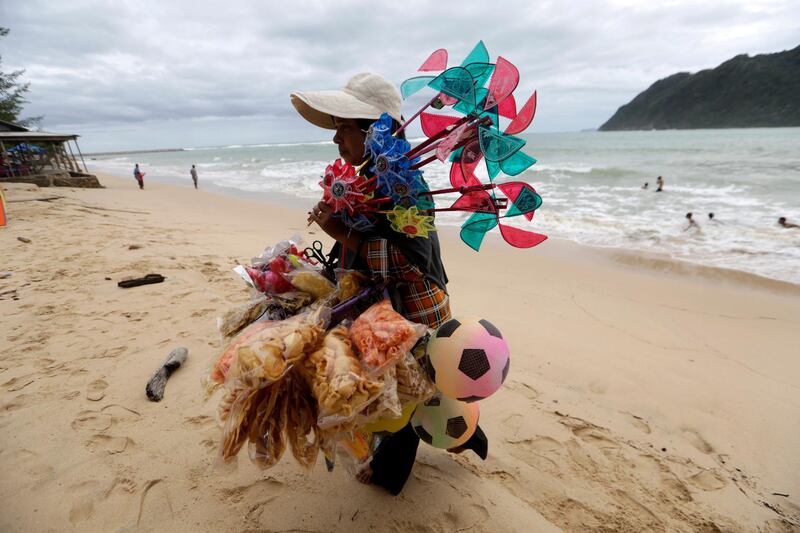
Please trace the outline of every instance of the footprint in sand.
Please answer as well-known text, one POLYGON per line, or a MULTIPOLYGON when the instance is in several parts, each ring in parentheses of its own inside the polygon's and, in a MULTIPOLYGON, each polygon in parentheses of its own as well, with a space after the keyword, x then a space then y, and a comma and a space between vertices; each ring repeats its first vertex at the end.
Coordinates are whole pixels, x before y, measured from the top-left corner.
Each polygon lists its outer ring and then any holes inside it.
POLYGON ((55 471, 54 468, 42 461, 40 454, 30 450, 24 449, 20 449, 11 453, 11 457, 15 463, 16 470, 25 473, 26 481, 37 482, 42 482, 52 480, 55 471))
POLYGON ((3 382, 3 386, 8 387, 7 390, 9 392, 13 392, 18 391, 24 388, 36 381, 28 376, 19 377, 13 378, 4 383, 3 382))
POLYGON ((606 431, 599 428, 589 427, 579 427, 572 429, 572 432, 583 441, 597 446, 602 449, 615 449, 620 447, 619 443, 610 438, 609 437, 606 431))
POLYGON ((96 379, 90 383, 87 387, 87 399, 91 401, 97 401, 102 400, 105 396, 105 390, 108 386, 108 384, 105 380, 101 379, 96 379))
POLYGON ((66 494, 78 495, 69 512, 69 521, 73 524, 88 521, 94 516, 96 507, 105 508, 113 507, 118 512, 123 512, 130 506, 126 506, 126 500, 130 501, 137 488, 136 482, 130 479, 117 477, 105 488, 97 480, 88 480, 70 486, 66 494))
POLYGON ((94 504, 91 498, 89 496, 80 498, 76 503, 74 503, 69 513, 69 521, 73 524, 89 520, 94 512, 94 504))
POLYGON ((216 425, 215 421, 212 417, 205 415, 197 415, 197 416, 184 417, 184 423, 191 426, 196 427, 207 427, 212 425, 216 425))
POLYGON ((506 442, 511 445, 510 454, 527 465, 540 471, 551 473, 553 475, 557 475, 559 470, 559 463, 553 457, 557 457, 564 451, 564 445, 556 440, 549 437, 538 437, 533 439, 527 439, 516 441, 512 441, 506 438, 506 442))
POLYGON ((25 393, 21 393, 13 398, 9 401, 0 405, 0 412, 10 412, 27 407, 36 402, 41 396, 25 393))
POLYGON ((95 452, 104 451, 109 454, 116 454, 124 452, 128 447, 133 445, 134 441, 128 437, 121 436, 119 437, 111 436, 100 434, 96 434, 86 441, 85 445, 90 451, 95 452))
POLYGON ((68 494, 82 493, 73 504, 69 513, 69 520, 73 525, 90 519, 94 511, 94 503, 95 495, 100 483, 94 480, 89 480, 75 484, 69 487, 68 494))
POLYGON ((650 434, 651 430, 650 426, 645 422, 643 418, 632 414, 628 414, 630 423, 636 428, 646 434, 650 434))
POLYGON ((539 396, 539 392, 529 385, 523 382, 517 381, 512 381, 508 387, 521 394, 530 400, 536 400, 539 396))
POLYGON ((80 412, 72 422, 71 427, 75 430, 88 430, 96 432, 101 432, 107 430, 116 422, 122 420, 136 420, 141 417, 140 413, 117 404, 110 404, 97 411, 87 410, 80 412))
POLYGON ((705 491, 712 491, 721 489, 729 483, 718 473, 712 470, 704 470, 696 474, 695 474, 688 478, 689 483, 698 488, 705 491))
POLYGON ((696 431, 690 428, 683 428, 682 433, 686 440, 699 451, 705 454, 710 454, 714 452, 714 448, 696 431))
POLYGON ((104 431, 111 427, 113 420, 112 414, 93 411, 81 411, 70 425, 75 430, 81 430, 104 431))
POLYGON ((157 479, 147 482, 141 494, 136 525, 144 530, 148 530, 151 528, 163 529, 166 521, 171 521, 174 517, 170 494, 163 479, 157 479))
POLYGON ((92 359, 111 358, 115 358, 121 355, 127 351, 127 347, 118 346, 120 347, 116 347, 109 349, 107 349, 97 354, 91 356, 92 359))

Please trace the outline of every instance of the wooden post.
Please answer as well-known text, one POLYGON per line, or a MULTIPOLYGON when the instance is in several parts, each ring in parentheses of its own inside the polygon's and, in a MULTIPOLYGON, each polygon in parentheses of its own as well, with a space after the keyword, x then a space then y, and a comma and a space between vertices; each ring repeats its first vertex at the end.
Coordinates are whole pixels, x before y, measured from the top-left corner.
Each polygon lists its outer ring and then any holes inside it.
POLYGON ((74 170, 74 168, 71 160, 67 154, 62 141, 59 145, 60 151, 64 160, 65 164, 65 170, 70 171, 74 170))
POLYGON ((47 146, 47 155, 49 164, 52 169, 56 170, 58 169, 54 144, 53 142, 49 142, 47 146))
POLYGON ((3 160, 4 160, 11 174, 11 177, 14 177, 14 172, 13 167, 6 157, 6 151, 4 143, 0 140, 0 148, 2 151, 3 160))
MULTIPOLYGON (((26 155, 26 160, 24 161, 28 164, 28 168, 32 170, 33 168, 31 159, 30 150, 29 149, 30 145, 27 141, 24 144, 24 151, 26 155)), ((31 174, 30 170, 27 175, 31 174)))
POLYGON ((73 141, 75 144, 79 154, 84 167, 84 169, 87 174, 89 173, 83 156, 78 144, 77 139, 76 137, 73 141))
POLYGON ((69 143, 69 139, 64 143, 66 144, 70 154, 71 158, 71 167, 73 162, 76 170, 76 172, 80 172, 79 165, 78 167, 77 161, 74 156, 74 154, 69 143))

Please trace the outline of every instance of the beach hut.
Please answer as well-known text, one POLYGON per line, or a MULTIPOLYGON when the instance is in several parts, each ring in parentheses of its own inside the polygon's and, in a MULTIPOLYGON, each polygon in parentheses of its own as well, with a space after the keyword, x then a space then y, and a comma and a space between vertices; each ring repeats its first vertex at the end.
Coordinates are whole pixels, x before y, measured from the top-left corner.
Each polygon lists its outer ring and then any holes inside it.
POLYGON ((19 178, 27 176, 68 173, 72 177, 85 177, 89 175, 77 141, 79 136, 75 134, 61 134, 30 130, 17 124, 0 120, 0 178, 19 178))

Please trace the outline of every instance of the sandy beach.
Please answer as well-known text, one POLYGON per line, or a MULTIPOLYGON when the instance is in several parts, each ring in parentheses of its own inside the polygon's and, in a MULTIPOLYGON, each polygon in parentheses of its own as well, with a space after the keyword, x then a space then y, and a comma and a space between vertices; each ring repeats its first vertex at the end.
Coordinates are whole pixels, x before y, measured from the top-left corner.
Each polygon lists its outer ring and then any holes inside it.
POLYGON ((248 297, 244 285, 231 270, 277 241, 299 233, 307 243, 324 235, 306 226, 306 210, 198 190, 150 181, 141 192, 133 180, 103 175, 104 190, 42 189, 27 185, 4 185, 10 226, 0 229, 0 271, 11 275, 0 280, 0 459, 4 472, 0 484, 0 531, 631 531, 800 531, 800 286, 628 252, 593 249, 553 239, 532 250, 516 250, 493 238, 478 255, 459 242, 455 231, 441 230, 454 314, 484 316, 501 328, 512 349, 511 373, 502 390, 481 404, 481 422, 491 442, 485 463, 468 453, 457 456, 422 445, 411 479, 399 498, 358 483, 341 468, 329 474, 321 462, 308 474, 287 454, 277 467, 261 472, 242 454, 234 471, 212 470, 219 435, 214 401, 204 402, 201 380, 220 348, 215 317, 248 297), (188 347, 188 362, 171 377, 161 403, 147 401, 144 384, 174 347, 188 347), (124 290, 117 281, 150 273, 164 274, 166 282, 124 290))

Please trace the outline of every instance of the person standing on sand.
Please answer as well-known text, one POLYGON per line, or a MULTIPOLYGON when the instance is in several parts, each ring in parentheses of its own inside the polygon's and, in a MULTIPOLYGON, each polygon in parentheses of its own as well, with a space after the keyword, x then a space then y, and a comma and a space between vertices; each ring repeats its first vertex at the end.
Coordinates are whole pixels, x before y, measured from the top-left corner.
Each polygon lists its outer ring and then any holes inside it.
MULTIPOLYGON (((376 221, 376 229, 362 232, 348 227, 339 219, 334 217, 330 206, 320 200, 309 214, 309 222, 315 222, 336 241, 330 256, 336 258, 338 268, 360 270, 388 281, 395 309, 409 320, 435 328, 451 318, 448 294, 446 290, 447 277, 441 260, 438 236, 435 231, 426 239, 410 239, 392 230, 385 216, 376 221)), ((372 123, 385 112, 392 117, 392 132, 400 128, 402 96, 392 83, 377 74, 363 73, 352 77, 341 91, 295 92, 290 95, 292 103, 301 116, 314 125, 335 131, 333 138, 342 159, 366 175, 372 175, 365 153, 366 134, 372 123)), ((395 496, 400 493, 413 468, 420 439, 409 422, 403 429, 382 439, 370 462, 362 467, 357 476, 359 482, 381 486, 395 496)), ((466 449, 472 449, 482 458, 486 457, 489 443, 479 427, 472 438, 461 448, 449 450, 457 454, 466 449)))
POLYGON ((663 188, 664 181, 662 177, 663 176, 658 176, 657 181, 657 188, 655 192, 662 192, 663 188))
POLYGON ((783 227, 788 229, 795 228, 800 228, 800 225, 792 223, 787 222, 787 221, 786 217, 780 217, 778 220, 778 224, 783 227))
POLYGON ((144 186, 143 179, 145 174, 141 172, 138 162, 135 166, 133 173, 135 178, 137 181, 139 185, 140 190, 144 188, 144 186))
POLYGON ((197 189, 198 187, 198 175, 194 164, 193 163, 190 173, 194 184, 194 188, 197 189))

